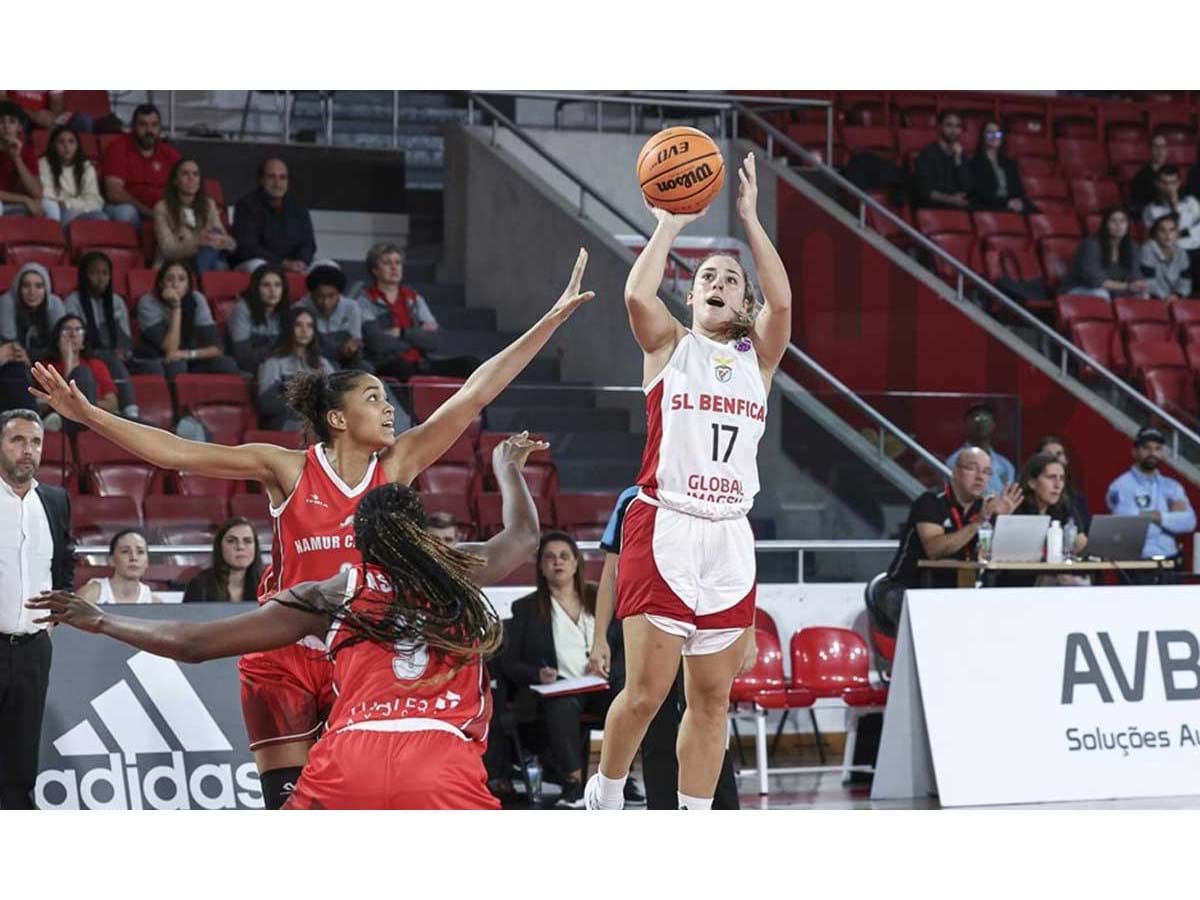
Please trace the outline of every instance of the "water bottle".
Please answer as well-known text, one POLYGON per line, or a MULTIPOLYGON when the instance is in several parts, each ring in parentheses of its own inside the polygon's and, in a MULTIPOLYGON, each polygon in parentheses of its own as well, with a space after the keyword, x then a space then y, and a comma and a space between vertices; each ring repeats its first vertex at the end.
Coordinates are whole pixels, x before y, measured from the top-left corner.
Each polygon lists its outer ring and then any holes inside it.
POLYGON ((984 520, 980 525, 977 538, 978 558, 980 562, 987 562, 990 560, 992 544, 993 531, 993 527, 990 520, 984 520))
POLYGON ((535 756, 529 756, 525 763, 525 772, 530 794, 529 801, 531 805, 540 805, 542 797, 542 768, 539 759, 535 756))
POLYGON ((1046 536, 1046 553, 1045 558, 1047 563, 1061 563, 1063 559, 1063 548, 1064 534, 1062 525, 1055 519, 1051 523, 1046 536))
POLYGON ((1075 559, 1075 550, 1078 534, 1078 527, 1074 519, 1070 518, 1063 530, 1063 552, 1066 559, 1075 559))

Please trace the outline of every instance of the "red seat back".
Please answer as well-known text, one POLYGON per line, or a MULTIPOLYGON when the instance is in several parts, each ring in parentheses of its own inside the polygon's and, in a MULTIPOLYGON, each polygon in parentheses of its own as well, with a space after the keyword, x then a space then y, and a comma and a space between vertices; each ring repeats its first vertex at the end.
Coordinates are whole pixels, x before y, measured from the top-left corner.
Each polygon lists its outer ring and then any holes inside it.
POLYGON ((1188 299, 1181 299, 1168 303, 1168 310, 1172 322, 1177 326, 1181 327, 1200 322, 1200 300, 1188 299))
POLYGON ((451 493, 421 493, 420 498, 424 509, 427 515, 439 512, 448 513, 453 519, 460 535, 464 535, 467 540, 474 539, 476 532, 473 519, 466 495, 451 493))
POLYGON ((47 267, 56 266, 67 261, 66 245, 60 224, 52 220, 43 218, 6 216, 0 218, 0 248, 7 263, 18 266, 31 262, 35 262, 47 267))
POLYGON ((848 687, 869 687, 870 655, 865 641, 855 632, 844 628, 812 627, 802 629, 793 636, 791 642, 792 684, 810 689, 819 696, 838 696, 848 687))
POLYGON ((157 427, 172 430, 174 423, 174 411, 168 384, 163 376, 150 374, 130 375, 133 385, 141 419, 157 427))
POLYGON ((1142 342, 1129 342, 1128 349, 1130 364, 1136 375, 1143 376, 1150 370, 1173 369, 1186 370, 1187 364, 1183 349, 1177 342, 1170 340, 1149 340, 1142 342))
POLYGON ((1053 291, 1066 276, 1072 266, 1079 240, 1074 238, 1046 238, 1039 242, 1039 256, 1047 284, 1053 291))
POLYGON ((1057 176, 1031 176, 1023 180, 1027 195, 1039 206, 1044 206, 1042 200, 1068 200, 1070 196, 1066 180, 1057 176))
POLYGON ((1168 309, 1168 304, 1156 299, 1145 299, 1126 297, 1118 297, 1113 302, 1113 308, 1117 321, 1124 326, 1134 322, 1156 322, 1166 324, 1170 324, 1170 315, 1168 309))
POLYGON ((209 271, 201 274, 201 289, 210 303, 225 300, 237 300, 250 285, 251 274, 246 272, 230 271, 209 271))
POLYGON ((617 494, 590 492, 588 493, 559 493, 555 498, 554 504, 556 519, 560 526, 569 531, 586 526, 606 526, 618 499, 617 494))
POLYGON ((1127 342, 1131 346, 1138 343, 1150 343, 1173 342, 1172 335, 1172 328, 1168 323, 1145 321, 1134 321, 1125 326, 1125 334, 1127 342))
POLYGON ((1108 171, 1108 163, 1103 145, 1099 141, 1068 138, 1061 138, 1055 141, 1057 151, 1060 171, 1068 178, 1088 178, 1097 179, 1105 177, 1108 171))
POLYGON ((247 427, 257 426, 256 412, 248 405, 225 403, 207 403, 193 406, 189 410, 191 416, 200 421, 208 432, 212 442, 228 445, 236 445, 242 443, 242 437, 247 427))
POLYGON ((416 486, 419 491, 431 493, 454 493, 469 498, 478 491, 478 477, 473 465, 466 465, 458 463, 434 463, 418 475, 416 486))
POLYGON ((290 431, 247 429, 242 439, 247 443, 267 443, 290 449, 301 450, 305 449, 304 433, 300 431, 290 431))
POLYGON ((955 234, 972 236, 974 231, 970 215, 966 212, 957 210, 921 209, 916 212, 916 222, 919 232, 931 237, 943 234, 955 234))
POLYGON ((1059 237, 1080 238, 1084 235, 1078 219, 1074 214, 1052 213, 1040 213, 1029 216, 1029 226, 1032 237, 1037 241, 1049 237, 1059 237))
POLYGON ((770 631, 763 628, 756 628, 756 636, 757 650, 755 664, 749 671, 736 676, 730 693, 731 703, 752 702, 759 691, 768 690, 780 690, 786 687, 787 682, 784 676, 782 651, 778 637, 770 631))
POLYGON ((241 375, 209 374, 180 374, 175 380, 175 384, 178 407, 181 413, 208 404, 227 404, 243 406, 251 403, 246 380, 241 375))
POLYGON ((147 525, 170 523, 176 526, 184 525, 193 528, 202 528, 214 531, 222 525, 229 517, 229 508, 227 500, 220 496, 201 496, 153 494, 146 497, 144 506, 147 525))
POLYGON ((133 226, 123 222, 97 220, 75 219, 66 227, 73 261, 77 261, 82 254, 91 250, 101 250, 112 256, 116 250, 131 251, 140 257, 141 251, 138 235, 133 226))
MULTIPOLYGON (((1114 321, 1085 320, 1074 323, 1070 326, 1070 335, 1073 343, 1104 367, 1118 374, 1122 374, 1127 371, 1128 365, 1117 326, 1114 321)), ((1085 366, 1080 373, 1080 377, 1087 381, 1099 375, 1089 366, 1085 366)))
POLYGON ((1182 412, 1194 419, 1200 411, 1192 374, 1187 368, 1172 368, 1147 369, 1143 374, 1144 387, 1147 395, 1153 403, 1176 415, 1182 412))
POLYGON ((985 240, 985 248, 987 238, 1000 235, 1013 236, 1027 236, 1029 232, 1026 221, 1026 217, 1018 213, 986 211, 973 213, 974 230, 979 237, 985 240))
POLYGON ((439 376, 413 376, 408 381, 413 407, 413 414, 418 422, 426 421, 432 413, 461 388, 465 380, 439 376))
POLYGON ((146 496, 157 488, 162 489, 162 471, 147 463, 117 462, 90 464, 85 468, 92 493, 99 496, 120 497, 131 498, 140 509, 146 496))
POLYGON ((240 488, 244 487, 244 482, 228 479, 210 477, 188 472, 174 472, 172 479, 175 493, 181 497, 191 498, 195 497, 227 500, 240 488))
POLYGON ((1028 157, 1052 160, 1056 159, 1056 154, 1053 143, 1048 137, 1031 134, 1009 134, 1006 143, 1006 148, 1009 155, 1017 160, 1028 157))
POLYGON ((1109 207, 1122 205, 1120 190, 1115 182, 1107 179, 1094 180, 1090 178, 1077 178, 1071 181, 1071 195, 1076 210, 1083 215, 1100 212, 1109 207))
POLYGON ((1077 322, 1092 321, 1113 322, 1113 312, 1109 302, 1100 297, 1083 295, 1060 295, 1056 300, 1057 320, 1060 328, 1065 331, 1077 322))

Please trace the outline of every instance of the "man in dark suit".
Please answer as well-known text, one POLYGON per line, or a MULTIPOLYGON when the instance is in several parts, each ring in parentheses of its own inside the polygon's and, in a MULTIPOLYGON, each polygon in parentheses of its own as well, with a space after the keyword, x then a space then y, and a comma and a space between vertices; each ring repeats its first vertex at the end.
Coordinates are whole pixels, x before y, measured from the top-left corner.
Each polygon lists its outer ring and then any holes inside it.
POLYGON ((51 643, 47 627, 37 622, 39 614, 25 608, 24 601, 52 588, 68 590, 73 587, 75 546, 71 536, 69 495, 63 489, 38 483, 35 477, 41 461, 44 432, 40 417, 30 410, 14 409, 0 414, 0 809, 32 809, 42 722, 51 662, 51 643))

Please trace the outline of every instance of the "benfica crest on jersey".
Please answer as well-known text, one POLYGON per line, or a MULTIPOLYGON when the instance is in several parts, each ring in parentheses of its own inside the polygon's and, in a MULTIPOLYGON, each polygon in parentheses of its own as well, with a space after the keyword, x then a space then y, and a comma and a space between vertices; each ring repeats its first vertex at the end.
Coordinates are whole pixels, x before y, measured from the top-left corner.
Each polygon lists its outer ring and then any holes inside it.
POLYGON ((734 358, 721 355, 715 355, 712 359, 715 375, 718 381, 725 384, 731 380, 733 373, 733 368, 734 358))

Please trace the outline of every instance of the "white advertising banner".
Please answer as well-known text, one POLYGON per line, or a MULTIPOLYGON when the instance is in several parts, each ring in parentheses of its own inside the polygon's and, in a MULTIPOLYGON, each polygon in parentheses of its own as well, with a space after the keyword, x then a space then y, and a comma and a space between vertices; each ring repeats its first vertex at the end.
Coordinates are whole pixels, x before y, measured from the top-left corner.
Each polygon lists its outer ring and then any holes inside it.
POLYGON ((872 799, 894 799, 936 792, 943 807, 1189 795, 1200 791, 1200 589, 1182 586, 909 591, 906 599, 872 799))

